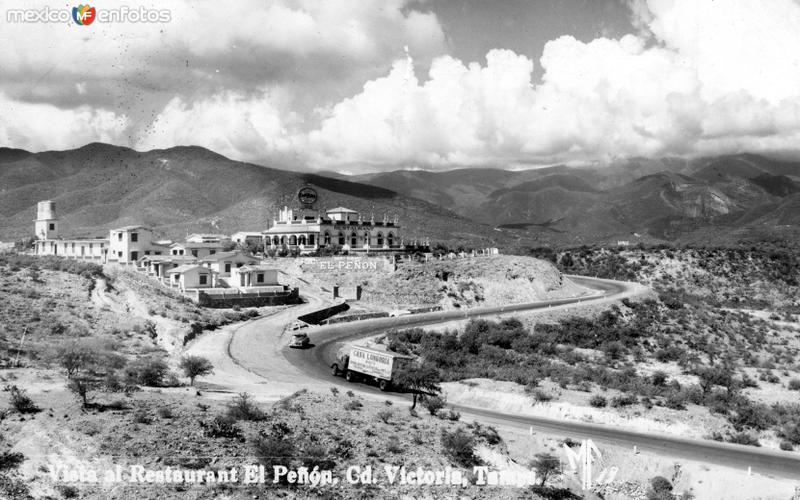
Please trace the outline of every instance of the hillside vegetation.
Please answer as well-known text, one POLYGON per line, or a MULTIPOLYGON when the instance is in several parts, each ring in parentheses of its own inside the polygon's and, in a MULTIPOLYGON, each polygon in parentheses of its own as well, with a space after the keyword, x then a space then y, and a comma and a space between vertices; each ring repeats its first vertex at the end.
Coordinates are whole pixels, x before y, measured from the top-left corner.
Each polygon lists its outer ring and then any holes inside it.
POLYGON ((678 300, 715 307, 731 307, 763 309, 786 313, 800 313, 800 255, 794 249, 763 245, 756 247, 723 247, 675 248, 666 246, 644 247, 615 247, 605 248, 583 247, 555 251, 548 248, 531 249, 531 254, 554 263, 565 273, 641 282, 666 296, 678 296, 678 300))
POLYGON ((635 408, 639 412, 658 406, 680 412, 692 407, 704 407, 710 414, 725 417, 729 426, 723 431, 708 431, 708 437, 750 444, 766 443, 789 450, 800 445, 800 407, 797 403, 800 386, 800 335, 798 281, 798 262, 794 253, 777 249, 677 249, 659 247, 631 249, 582 248, 558 251, 538 249, 532 253, 556 263, 563 272, 643 282, 653 288, 658 298, 633 301, 627 299, 592 317, 564 317, 547 321, 534 318, 499 322, 473 321, 459 331, 429 332, 417 329, 391 333, 388 338, 391 349, 418 354, 437 364, 448 381, 484 378, 514 382, 526 387, 534 399, 546 401, 555 396, 539 387, 547 381, 563 389, 585 393, 584 404, 592 407, 635 408), (603 393, 611 389, 613 397, 603 393))

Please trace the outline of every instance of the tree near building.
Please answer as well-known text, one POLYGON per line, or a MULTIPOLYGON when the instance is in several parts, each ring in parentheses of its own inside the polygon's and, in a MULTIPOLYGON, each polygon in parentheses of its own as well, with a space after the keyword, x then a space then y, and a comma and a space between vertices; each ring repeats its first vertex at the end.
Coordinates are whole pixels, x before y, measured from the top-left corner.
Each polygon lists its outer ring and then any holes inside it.
POLYGON ((435 395, 441 393, 441 386, 440 388, 441 377, 439 372, 434 366, 429 363, 408 363, 399 370, 397 376, 397 383, 400 387, 404 387, 412 392, 412 411, 416 407, 419 395, 435 395))
POLYGON ((182 359, 179 366, 185 376, 190 379, 190 385, 193 386, 196 378, 208 375, 213 373, 213 365, 209 360, 203 357, 191 355, 193 356, 187 356, 182 359))

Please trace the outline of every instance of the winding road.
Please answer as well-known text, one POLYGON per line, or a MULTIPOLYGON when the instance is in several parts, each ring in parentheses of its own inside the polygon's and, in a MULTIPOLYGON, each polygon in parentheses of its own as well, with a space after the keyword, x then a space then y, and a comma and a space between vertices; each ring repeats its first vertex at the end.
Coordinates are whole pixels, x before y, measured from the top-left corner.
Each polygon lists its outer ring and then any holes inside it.
MULTIPOLYGON (((397 393, 383 393, 376 387, 364 384, 349 384, 341 378, 332 376, 329 368, 342 344, 377 334, 390 328, 430 325, 469 318, 501 315, 522 311, 553 310, 615 301, 641 293, 644 287, 631 283, 572 276, 571 281, 596 291, 593 295, 498 307, 490 307, 459 311, 444 311, 388 318, 375 319, 311 328, 309 332, 313 347, 305 350, 288 349, 282 326, 299 315, 331 303, 320 294, 310 293, 304 295, 309 302, 298 309, 293 308, 273 316, 247 323, 231 334, 226 351, 240 369, 264 379, 261 383, 285 389, 312 386, 322 388, 338 385, 371 397, 399 399, 408 395, 397 393)), ((574 421, 498 412, 491 409, 451 405, 466 417, 487 423, 579 438, 590 438, 596 441, 639 449, 665 455, 742 469, 752 468, 754 472, 790 479, 800 479, 800 457, 792 453, 704 440, 688 439, 678 436, 632 431, 625 428, 574 421)))

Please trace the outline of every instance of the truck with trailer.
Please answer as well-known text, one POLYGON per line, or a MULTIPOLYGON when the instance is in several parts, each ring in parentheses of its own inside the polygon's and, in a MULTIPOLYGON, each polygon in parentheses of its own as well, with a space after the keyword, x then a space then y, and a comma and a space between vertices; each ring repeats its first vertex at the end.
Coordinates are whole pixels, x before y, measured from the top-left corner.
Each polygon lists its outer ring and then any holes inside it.
POLYGON ((413 357, 396 353, 383 351, 361 346, 353 346, 343 355, 338 358, 331 366, 331 371, 334 376, 343 375, 348 382, 354 382, 361 379, 376 383, 381 391, 387 391, 396 381, 398 371, 404 366, 413 361, 413 357))

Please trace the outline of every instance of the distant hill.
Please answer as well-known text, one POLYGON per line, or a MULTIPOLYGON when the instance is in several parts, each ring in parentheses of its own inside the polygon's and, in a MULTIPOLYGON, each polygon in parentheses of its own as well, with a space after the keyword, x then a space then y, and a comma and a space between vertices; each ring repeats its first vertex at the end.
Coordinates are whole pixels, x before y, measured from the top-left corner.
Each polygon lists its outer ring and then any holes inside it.
POLYGON ((701 241, 705 230, 710 242, 735 241, 783 236, 800 218, 793 210, 797 205, 796 197, 800 191, 800 163, 780 161, 752 154, 742 154, 689 160, 674 158, 649 159, 634 158, 609 164, 578 167, 557 166, 513 172, 489 169, 466 169, 443 172, 399 171, 358 176, 362 182, 393 189, 400 193, 437 203, 464 216, 496 227, 520 245, 537 244, 575 244, 617 241, 701 241))
POLYGON ((407 239, 426 237, 455 245, 478 246, 494 245, 509 249, 546 244, 567 245, 628 241, 714 243, 795 238, 800 231, 800 164, 748 154, 711 157, 692 160, 634 158, 609 164, 572 167, 561 165, 518 171, 474 167, 441 172, 405 170, 349 176, 339 173, 301 173, 234 161, 198 146, 139 152, 126 148, 94 143, 75 150, 34 153, 0 147, 0 241, 31 235, 36 203, 47 198, 55 201, 65 235, 103 234, 108 228, 137 223, 153 226, 166 237, 179 238, 190 232, 227 232, 265 229, 280 206, 296 206, 296 190, 309 184, 319 191, 318 207, 346 206, 381 220, 384 214, 399 215, 407 239))
POLYGON ((111 228, 131 224, 144 224, 152 227, 166 237, 179 238, 193 232, 216 232, 231 233, 238 230, 264 230, 283 205, 297 207, 296 194, 299 188, 309 184, 318 190, 320 208, 345 206, 381 220, 385 214, 399 216, 406 240, 428 236, 434 241, 462 242, 477 246, 496 245, 503 237, 487 225, 476 223, 439 205, 413 198, 393 190, 349 180, 287 171, 234 161, 201 147, 181 147, 143 152, 94 142, 76 150, 30 153, 20 150, 0 149, 0 241, 32 235, 37 201, 48 199, 55 201, 64 236, 101 235, 111 228))

